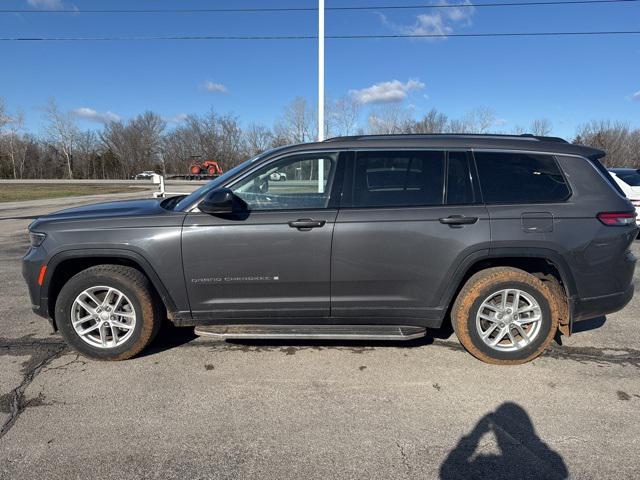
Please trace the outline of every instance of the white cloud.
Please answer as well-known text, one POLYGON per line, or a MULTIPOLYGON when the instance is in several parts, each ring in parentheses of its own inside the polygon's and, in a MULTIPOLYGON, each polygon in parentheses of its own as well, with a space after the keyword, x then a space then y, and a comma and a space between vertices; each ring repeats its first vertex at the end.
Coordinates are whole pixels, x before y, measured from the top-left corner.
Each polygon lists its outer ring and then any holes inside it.
POLYGON ((366 88, 357 90, 350 90, 349 93, 359 104, 400 102, 405 99, 410 91, 422 89, 426 86, 424 83, 414 79, 410 79, 406 83, 396 80, 378 83, 366 88))
POLYGON ((228 93, 228 90, 226 86, 220 83, 216 83, 211 81, 207 81, 202 84, 202 87, 205 91, 215 93, 228 93))
MULTIPOLYGON (((462 26, 464 27, 472 25, 472 19, 476 11, 475 7, 468 6, 466 7, 450 7, 434 9, 434 13, 424 14, 418 15, 414 23, 410 25, 402 25, 389 21, 386 16, 378 13, 383 24, 404 35, 448 35, 453 33, 455 28, 462 26)), ((450 4, 445 0, 439 0, 435 5, 445 6, 450 4)), ((460 5, 471 5, 470 0, 464 0, 460 5)))
POLYGON ((503 126, 507 124, 508 122, 506 119, 502 118, 496 118, 494 122, 494 125, 500 127, 498 126, 503 126))
POLYGON ((188 114, 186 113, 180 113, 168 119, 168 121, 172 123, 181 123, 185 121, 188 117, 188 114))
POLYGON ((76 117, 89 121, 100 123, 105 123, 112 122, 121 120, 119 116, 109 111, 103 112, 99 112, 93 109, 86 107, 81 107, 73 110, 71 113, 76 117))
POLYGON ((27 0, 28 5, 32 7, 37 9, 50 10, 63 10, 64 6, 61 0, 27 0))
POLYGON ((631 99, 633 100, 640 101, 640 91, 638 91, 631 95, 631 99))

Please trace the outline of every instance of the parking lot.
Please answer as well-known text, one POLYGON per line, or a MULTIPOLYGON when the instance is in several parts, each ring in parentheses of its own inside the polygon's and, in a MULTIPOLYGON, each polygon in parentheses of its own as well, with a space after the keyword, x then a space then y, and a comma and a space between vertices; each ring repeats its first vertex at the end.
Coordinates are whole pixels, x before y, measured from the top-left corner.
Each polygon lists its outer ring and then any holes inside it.
POLYGON ((429 337, 411 343, 261 342, 220 342, 194 337, 191 329, 165 329, 151 349, 130 362, 104 363, 88 360, 67 349, 59 335, 52 335, 46 321, 32 314, 19 263, 27 247, 26 227, 33 217, 67 206, 101 200, 98 196, 85 199, 68 199, 0 205, 0 479, 131 478, 446 478, 594 478, 634 478, 640 469, 640 337, 637 312, 640 295, 621 312, 576 325, 578 332, 530 364, 513 367, 483 365, 464 351, 448 328, 433 332, 429 337))

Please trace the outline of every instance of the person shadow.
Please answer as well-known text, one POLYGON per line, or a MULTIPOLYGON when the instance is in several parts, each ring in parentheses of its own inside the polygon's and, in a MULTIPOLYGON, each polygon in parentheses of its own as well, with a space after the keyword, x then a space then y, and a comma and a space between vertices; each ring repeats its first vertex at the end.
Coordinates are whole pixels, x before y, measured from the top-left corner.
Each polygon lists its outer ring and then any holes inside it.
POLYGON ((526 411, 516 403, 506 402, 480 419, 471 432, 460 439, 455 447, 448 455, 439 468, 441 480, 475 479, 567 479, 569 475, 567 467, 561 455, 553 450, 537 436, 532 422, 526 411), (488 434, 493 434, 496 442, 492 445, 482 439, 488 434))

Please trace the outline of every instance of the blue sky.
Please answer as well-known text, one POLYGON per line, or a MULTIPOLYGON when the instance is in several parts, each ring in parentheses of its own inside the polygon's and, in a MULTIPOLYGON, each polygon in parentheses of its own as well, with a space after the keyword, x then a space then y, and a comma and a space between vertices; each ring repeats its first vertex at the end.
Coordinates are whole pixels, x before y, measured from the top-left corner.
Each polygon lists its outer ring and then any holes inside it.
MULTIPOLYGON (((640 83, 640 35, 600 37, 496 38, 326 40, 326 91, 332 96, 355 95, 368 100, 393 99, 412 109, 415 118, 434 107, 455 118, 476 107, 491 107, 500 121, 496 128, 510 129, 544 116, 552 121, 555 134, 572 137, 578 124, 597 118, 620 119, 640 128, 640 83)), ((0 93, 10 109, 23 108, 29 129, 37 132, 41 127, 41 107, 53 96, 64 110, 78 110, 80 126, 99 129, 101 118, 128 118, 149 109, 176 121, 183 113, 204 113, 212 108, 221 113, 234 113, 244 124, 255 121, 271 124, 288 101, 300 95, 315 103, 317 70, 316 43, 312 40, 245 42, 236 41, 128 42, 0 42, 0 93)), ((627 4, 427 10, 326 12, 326 34, 385 34, 415 32, 472 32, 640 30, 640 3, 627 4)), ((317 23, 314 11, 289 13, 142 14, 0 14, 0 37, 57 36, 180 35, 315 35, 317 23)), ((2 0, 1 8, 146 8, 195 8, 316 6, 316 1, 300 0, 239 1, 183 0, 2 0)), ((392 0, 327 0, 327 6, 393 4, 392 0)), ((401 4, 428 3, 423 0, 396 0, 401 4)))

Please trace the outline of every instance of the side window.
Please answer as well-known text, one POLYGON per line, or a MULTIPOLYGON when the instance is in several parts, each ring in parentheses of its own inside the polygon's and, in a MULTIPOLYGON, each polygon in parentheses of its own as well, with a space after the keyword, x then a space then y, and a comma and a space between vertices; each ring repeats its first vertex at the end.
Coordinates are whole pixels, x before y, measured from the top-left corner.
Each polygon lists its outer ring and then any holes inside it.
POLYGON ((332 181, 337 161, 337 153, 307 154, 290 156, 264 166, 236 183, 231 188, 235 195, 243 200, 247 205, 249 210, 311 209, 326 208, 328 204, 332 181))
POLYGON ((466 152, 456 151, 448 152, 447 173, 446 200, 447 205, 454 205, 469 204, 474 202, 474 195, 469 164, 469 154, 466 152))
POLYGON ((443 204, 444 178, 444 152, 428 151, 370 151, 372 152, 357 152, 355 163, 353 197, 353 206, 358 207, 424 206, 429 205, 439 205, 443 204))
POLYGON ((527 203, 564 201, 569 197, 570 191, 560 170, 552 156, 539 154, 474 152, 484 201, 488 203, 527 203))

